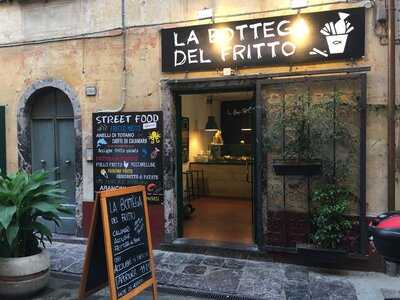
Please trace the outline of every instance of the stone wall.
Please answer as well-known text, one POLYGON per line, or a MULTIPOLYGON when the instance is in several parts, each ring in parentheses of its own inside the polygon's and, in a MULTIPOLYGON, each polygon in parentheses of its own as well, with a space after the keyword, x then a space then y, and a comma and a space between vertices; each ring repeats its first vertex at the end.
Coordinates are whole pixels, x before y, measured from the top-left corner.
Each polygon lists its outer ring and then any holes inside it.
MULTIPOLYGON (((92 165, 87 156, 91 147, 91 114, 96 111, 119 108, 122 92, 123 41, 121 33, 121 2, 113 0, 34 0, 21 3, 17 1, 0 3, 0 18, 2 22, 0 29, 0 105, 7 105, 7 169, 12 172, 18 168, 17 111, 24 93, 37 81, 49 79, 61 80, 74 90, 81 108, 82 132, 82 163, 83 191, 78 201, 92 201, 92 165), (87 85, 96 85, 99 93, 94 97, 87 97, 84 90, 87 85)), ((126 0, 126 15, 128 28, 127 41, 127 102, 124 111, 160 110, 163 104, 160 82, 164 79, 198 78, 221 76, 215 72, 200 72, 165 74, 161 73, 161 52, 160 29, 164 28, 208 23, 208 20, 194 21, 197 11, 204 7, 214 8, 217 22, 291 14, 297 11, 285 9, 290 6, 290 0, 278 1, 267 0, 232 1, 148 0, 126 0)), ((372 66, 368 75, 368 105, 384 105, 386 101, 387 65, 387 47, 381 45, 374 33, 373 12, 370 8, 366 15, 366 56, 359 61, 331 62, 322 64, 253 68, 244 68, 238 71, 240 75, 349 67, 372 66)), ((387 209, 386 190, 387 185, 386 176, 386 122, 384 109, 368 114, 367 133, 367 189, 368 214, 374 215, 387 209)), ((342 4, 307 8, 305 12, 353 7, 359 4, 342 4)), ((166 199, 176 199, 170 186, 176 183, 166 181, 166 199)), ((167 148, 167 155, 174 157, 174 149, 167 148)), ((175 223, 167 221, 167 227, 173 228, 175 223)), ((166 165, 173 175, 173 165, 166 165)), ((311 4, 329 2, 313 0, 311 4)), ((396 205, 400 208, 400 196, 396 205)), ((400 188, 397 183, 398 194, 400 188)))

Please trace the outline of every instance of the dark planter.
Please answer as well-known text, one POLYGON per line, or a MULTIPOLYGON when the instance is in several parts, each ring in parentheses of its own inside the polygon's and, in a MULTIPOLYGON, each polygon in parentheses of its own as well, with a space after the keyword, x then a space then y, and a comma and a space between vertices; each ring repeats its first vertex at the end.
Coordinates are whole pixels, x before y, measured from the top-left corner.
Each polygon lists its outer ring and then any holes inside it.
POLYGON ((297 244, 296 247, 298 253, 303 255, 304 259, 309 262, 323 264, 328 264, 337 263, 341 259, 347 257, 347 251, 340 249, 331 249, 321 248, 315 245, 311 244, 297 244))
POLYGON ((322 170, 322 165, 321 161, 317 160, 304 161, 296 160, 273 160, 273 166, 275 174, 281 176, 312 176, 316 175, 321 174, 322 170))

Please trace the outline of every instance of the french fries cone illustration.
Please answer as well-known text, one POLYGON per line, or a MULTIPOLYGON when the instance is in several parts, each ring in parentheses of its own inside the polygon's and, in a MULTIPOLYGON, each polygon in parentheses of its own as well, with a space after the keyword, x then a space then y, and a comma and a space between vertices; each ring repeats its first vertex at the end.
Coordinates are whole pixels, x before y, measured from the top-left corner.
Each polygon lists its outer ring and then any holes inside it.
POLYGON ((346 20, 350 15, 346 13, 339 12, 339 20, 335 24, 332 22, 326 23, 320 32, 326 37, 327 42, 330 54, 340 54, 345 52, 345 48, 346 46, 349 33, 355 29, 351 25, 351 23, 346 20))
POLYGON ((337 54, 344 53, 346 44, 347 42, 348 34, 344 34, 340 35, 332 35, 326 36, 327 41, 330 54, 337 54))

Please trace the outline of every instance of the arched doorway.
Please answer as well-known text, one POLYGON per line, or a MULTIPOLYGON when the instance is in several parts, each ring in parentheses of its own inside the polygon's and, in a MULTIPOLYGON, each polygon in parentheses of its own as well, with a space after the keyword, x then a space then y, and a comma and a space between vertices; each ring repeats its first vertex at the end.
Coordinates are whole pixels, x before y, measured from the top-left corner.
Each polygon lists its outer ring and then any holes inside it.
MULTIPOLYGON (((75 212, 76 208, 76 193, 75 186, 76 170, 75 143, 76 139, 74 125, 74 112, 70 101, 66 94, 54 87, 45 87, 35 92, 30 98, 30 132, 31 164, 32 170, 44 169, 51 171, 51 180, 62 180, 61 187, 66 190, 66 196, 62 204, 75 212)), ((61 227, 56 227, 52 222, 52 231, 61 234, 77 234, 75 214, 71 216, 65 215, 61 217, 63 222, 61 227)))

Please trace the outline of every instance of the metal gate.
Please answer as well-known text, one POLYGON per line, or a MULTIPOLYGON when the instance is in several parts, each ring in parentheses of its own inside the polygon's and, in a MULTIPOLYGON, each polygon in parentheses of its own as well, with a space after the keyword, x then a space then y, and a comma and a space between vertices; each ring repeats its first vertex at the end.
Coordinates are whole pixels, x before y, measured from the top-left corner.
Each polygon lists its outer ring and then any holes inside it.
POLYGON ((337 186, 344 186, 351 191, 351 203, 346 215, 353 223, 352 228, 346 237, 348 251, 365 253, 367 241, 366 224, 366 74, 353 74, 341 76, 324 76, 289 79, 276 79, 266 80, 258 83, 257 109, 260 121, 261 131, 258 138, 261 142, 259 151, 263 160, 260 192, 263 196, 267 218, 264 237, 266 246, 293 247, 298 243, 308 242, 311 228, 310 217, 314 205, 311 200, 312 191, 319 185, 328 182, 337 186), (307 171, 300 175, 295 172, 291 175, 285 163, 290 160, 303 161, 314 161, 318 172, 307 171), (282 166, 286 168, 285 173, 279 171, 282 166))

